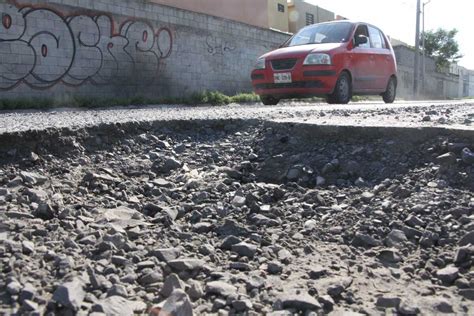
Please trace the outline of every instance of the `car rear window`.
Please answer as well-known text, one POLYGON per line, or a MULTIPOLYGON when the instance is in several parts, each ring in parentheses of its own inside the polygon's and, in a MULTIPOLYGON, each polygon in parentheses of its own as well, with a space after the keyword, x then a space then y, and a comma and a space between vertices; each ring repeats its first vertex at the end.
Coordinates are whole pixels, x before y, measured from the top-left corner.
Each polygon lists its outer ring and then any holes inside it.
POLYGON ((330 23, 318 24, 307 27, 303 29, 293 36, 289 42, 287 46, 294 46, 310 44, 331 43, 341 43, 346 42, 350 39, 350 35, 352 27, 352 23, 343 23, 330 23))

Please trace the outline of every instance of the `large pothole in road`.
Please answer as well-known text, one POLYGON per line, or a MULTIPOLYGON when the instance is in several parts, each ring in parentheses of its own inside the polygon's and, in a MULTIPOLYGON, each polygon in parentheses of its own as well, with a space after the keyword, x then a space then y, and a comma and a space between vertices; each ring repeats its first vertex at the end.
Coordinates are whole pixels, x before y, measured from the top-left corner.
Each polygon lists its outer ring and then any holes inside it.
POLYGON ((312 125, 289 125, 280 126, 266 132, 260 143, 255 148, 262 158, 258 167, 257 175, 260 180, 273 183, 296 182, 304 187, 327 186, 334 185, 338 187, 363 186, 374 186, 386 179, 402 179, 405 174, 421 169, 429 170, 426 180, 433 179, 444 180, 451 185, 469 186, 473 182, 469 163, 464 164, 465 169, 456 163, 456 159, 462 160, 462 150, 471 146, 469 138, 445 137, 431 134, 417 135, 423 132, 417 130, 395 129, 384 135, 377 135, 381 128, 347 128, 331 133, 312 125), (451 152, 445 159, 436 157, 451 152))
POLYGON ((472 264, 474 190, 473 138, 454 132, 399 130, 388 131, 255 122, 224 121, 220 122, 181 122, 115 125, 81 130, 11 135, 1 140, 0 193, 0 256, 2 264, 2 312, 36 310, 113 312, 117 305, 132 306, 139 312, 166 301, 176 315, 189 301, 196 314, 253 312, 259 314, 280 310, 325 312, 349 310, 368 314, 390 308, 404 314, 411 311, 472 313, 473 276, 470 271, 472 264), (181 287, 188 296, 170 292, 181 287), (178 296, 184 305, 176 304, 178 296))

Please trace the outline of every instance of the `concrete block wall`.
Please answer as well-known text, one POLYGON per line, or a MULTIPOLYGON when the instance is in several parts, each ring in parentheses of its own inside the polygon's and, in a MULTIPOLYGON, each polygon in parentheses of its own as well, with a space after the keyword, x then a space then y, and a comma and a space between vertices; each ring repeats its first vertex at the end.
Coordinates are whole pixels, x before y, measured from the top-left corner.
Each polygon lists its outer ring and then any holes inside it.
POLYGON ((463 96, 466 97, 474 97, 474 71, 470 70, 467 70, 464 75, 463 78, 463 96))
MULTIPOLYGON (((462 79, 458 76, 437 72, 435 60, 431 58, 426 58, 426 72, 424 81, 419 82, 420 95, 425 98, 432 99, 441 99, 462 98, 463 96, 461 88, 463 86, 462 79)), ((402 98, 409 99, 413 97, 414 69, 414 64, 415 52, 409 48, 404 46, 396 46, 394 49, 396 55, 398 68, 398 96, 402 98)), ((420 56, 420 64, 422 63, 421 54, 420 56)))
POLYGON ((260 28, 241 23, 156 4, 143 0, 44 0, 10 1, 0 0, 0 98, 41 97, 69 98, 73 96, 124 97, 140 96, 156 98, 168 96, 181 96, 204 90, 217 90, 229 94, 251 90, 250 73, 257 56, 277 47, 288 38, 287 34, 260 28))
MULTIPOLYGON (((202 14, 157 4, 146 0, 0 0, 0 98, 52 97, 67 100, 74 96, 111 97, 129 97, 140 96, 154 98, 188 95, 192 93, 207 90, 217 90, 229 94, 251 91, 250 73, 257 56, 277 47, 288 38, 288 34, 202 14)), ((425 89, 428 98, 451 98, 462 97, 464 81, 454 76, 437 73, 433 59, 427 59, 425 89)), ((409 99, 412 95, 414 52, 405 47, 395 47, 399 66, 399 96, 409 99)))

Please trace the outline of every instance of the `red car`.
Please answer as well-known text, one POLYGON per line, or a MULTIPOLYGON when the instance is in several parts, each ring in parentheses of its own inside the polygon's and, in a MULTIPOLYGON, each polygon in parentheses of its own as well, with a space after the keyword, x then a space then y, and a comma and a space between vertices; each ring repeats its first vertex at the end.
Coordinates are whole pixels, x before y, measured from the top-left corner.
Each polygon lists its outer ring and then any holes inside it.
POLYGON ((375 26, 365 23, 346 21, 335 21, 307 26, 294 35, 278 49, 261 56, 257 61, 251 76, 253 87, 265 105, 275 105, 282 99, 322 96, 326 98, 328 103, 348 104, 353 95, 381 95, 386 103, 393 103, 396 97, 397 81, 397 69, 395 55, 389 41, 382 31, 375 26))

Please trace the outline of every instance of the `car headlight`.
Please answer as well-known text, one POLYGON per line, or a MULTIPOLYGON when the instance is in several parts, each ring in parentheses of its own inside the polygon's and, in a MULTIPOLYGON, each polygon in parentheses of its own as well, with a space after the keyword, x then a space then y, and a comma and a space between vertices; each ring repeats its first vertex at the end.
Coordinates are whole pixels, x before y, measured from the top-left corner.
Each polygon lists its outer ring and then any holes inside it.
POLYGON ((259 58, 256 63, 254 68, 257 69, 265 69, 266 67, 266 59, 264 58, 259 58))
POLYGON ((319 53, 311 53, 313 54, 308 54, 304 62, 304 65, 331 65, 331 57, 329 54, 319 53))

